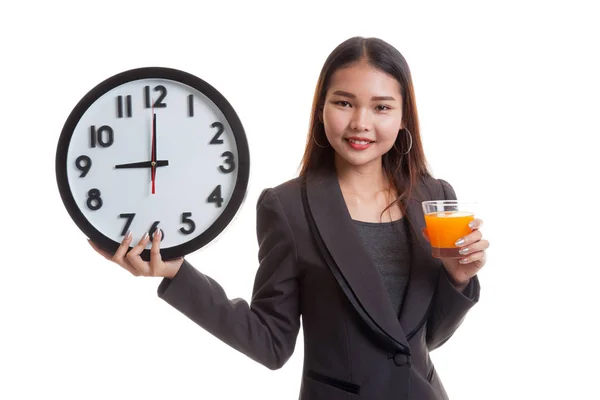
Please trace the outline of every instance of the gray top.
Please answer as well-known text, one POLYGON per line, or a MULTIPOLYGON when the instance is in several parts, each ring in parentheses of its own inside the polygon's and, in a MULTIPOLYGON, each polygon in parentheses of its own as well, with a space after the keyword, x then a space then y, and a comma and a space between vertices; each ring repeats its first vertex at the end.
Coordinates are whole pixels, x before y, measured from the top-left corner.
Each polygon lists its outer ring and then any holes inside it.
POLYGON ((395 221, 379 223, 367 222, 354 220, 357 231, 381 275, 394 310, 399 314, 408 282, 410 267, 410 252, 407 235, 405 217, 395 221))

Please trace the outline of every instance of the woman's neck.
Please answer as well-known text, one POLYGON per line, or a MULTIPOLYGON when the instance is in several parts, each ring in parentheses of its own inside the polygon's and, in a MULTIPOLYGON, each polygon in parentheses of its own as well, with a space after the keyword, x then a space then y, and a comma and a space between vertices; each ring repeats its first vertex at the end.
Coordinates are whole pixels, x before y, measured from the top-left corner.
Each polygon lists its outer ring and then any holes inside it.
POLYGON ((336 161, 336 170, 341 191, 345 202, 351 217, 355 220, 370 222, 381 222, 394 221, 403 217, 403 213, 399 206, 389 207, 397 195, 392 185, 391 188, 380 160, 365 165, 355 166, 345 162, 336 161), (387 209, 389 209, 385 216, 381 214, 387 209))
POLYGON ((372 162, 368 164, 358 166, 352 165, 342 160, 336 159, 336 170, 340 186, 343 192, 354 195, 370 197, 377 193, 389 191, 390 187, 384 170, 380 160, 372 162))

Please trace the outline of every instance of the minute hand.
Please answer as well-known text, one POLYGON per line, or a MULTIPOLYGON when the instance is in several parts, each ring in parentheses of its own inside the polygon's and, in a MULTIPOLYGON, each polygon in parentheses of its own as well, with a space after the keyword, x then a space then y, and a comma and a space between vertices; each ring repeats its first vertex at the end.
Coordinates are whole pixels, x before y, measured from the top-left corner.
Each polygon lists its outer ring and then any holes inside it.
POLYGON ((157 152, 156 133, 157 135, 156 122, 157 118, 154 112, 154 106, 152 109, 153 113, 152 132, 152 136, 151 143, 152 141, 151 155, 152 167, 151 172, 152 194, 155 194, 156 168, 155 162, 157 161, 156 156, 157 152))
MULTIPOLYGON (((153 161, 145 161, 143 162, 138 162, 122 164, 115 165, 116 170, 117 169, 138 168, 152 168, 153 161)), ((167 166, 169 165, 167 160, 160 160, 156 161, 156 167, 167 166)))

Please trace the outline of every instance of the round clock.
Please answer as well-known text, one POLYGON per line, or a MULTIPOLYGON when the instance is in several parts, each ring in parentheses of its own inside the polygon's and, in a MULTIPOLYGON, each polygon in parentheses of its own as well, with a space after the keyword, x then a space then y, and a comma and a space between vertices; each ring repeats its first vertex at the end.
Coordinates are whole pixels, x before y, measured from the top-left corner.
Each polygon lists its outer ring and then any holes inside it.
MULTIPOLYGON (((56 154, 56 178, 62 200, 73 221, 91 240, 110 253, 114 253, 127 232, 131 230, 134 244, 148 231, 152 238, 157 228, 161 230, 161 256, 166 260, 184 256, 206 245, 218 236, 233 219, 245 199, 249 176, 249 149, 244 129, 233 107, 214 87, 194 75, 175 69, 159 67, 145 67, 126 71, 113 76, 98 84, 79 101, 66 120, 58 142, 56 154)), ((150 242, 140 256, 149 261, 150 242)))

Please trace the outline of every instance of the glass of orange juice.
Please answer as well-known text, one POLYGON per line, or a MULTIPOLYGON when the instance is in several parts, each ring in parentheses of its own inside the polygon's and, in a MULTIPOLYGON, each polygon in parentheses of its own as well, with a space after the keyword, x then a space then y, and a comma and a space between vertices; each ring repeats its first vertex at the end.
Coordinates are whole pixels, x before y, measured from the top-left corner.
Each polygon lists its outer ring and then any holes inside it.
POLYGON ((455 200, 434 200, 421 202, 422 204, 427 231, 432 249, 432 256, 436 258, 460 258, 465 257, 458 253, 460 248, 454 244, 456 241, 461 238, 472 232, 471 228, 467 225, 474 219, 474 209, 475 203, 471 202, 463 202, 455 200))

